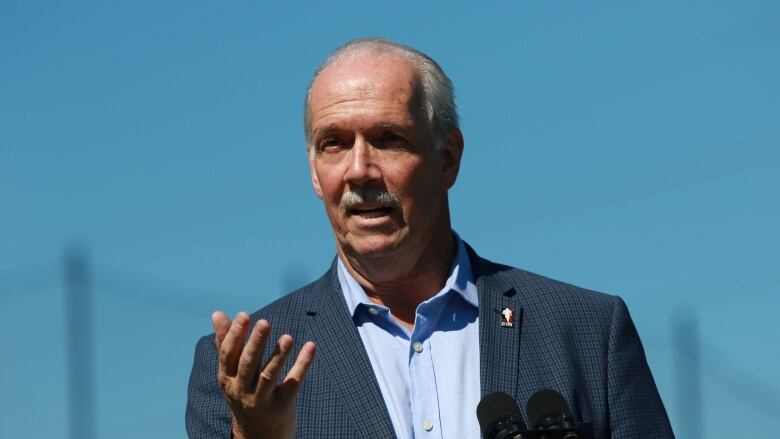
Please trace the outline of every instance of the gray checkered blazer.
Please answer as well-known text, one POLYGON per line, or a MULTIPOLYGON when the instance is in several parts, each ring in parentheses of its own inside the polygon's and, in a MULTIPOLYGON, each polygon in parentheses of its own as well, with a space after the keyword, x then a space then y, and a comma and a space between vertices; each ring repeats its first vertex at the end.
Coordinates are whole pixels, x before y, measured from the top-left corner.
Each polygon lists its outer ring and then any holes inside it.
MULTIPOLYGON (((556 389, 564 396, 578 421, 591 423, 595 439, 665 439, 674 437, 662 402, 647 364, 641 343, 624 302, 618 297, 585 290, 518 269, 496 264, 479 257, 469 248, 479 296, 481 395, 499 391, 512 395, 524 409, 524 404, 533 393, 542 388, 556 389), (501 312, 504 306, 513 309, 516 317, 513 327, 501 327, 501 312)), ((317 345, 317 356, 302 387, 297 403, 297 438, 336 439, 395 438, 393 428, 365 350, 342 295, 334 264, 323 277, 254 313, 251 320, 266 318, 272 326, 272 341, 285 332, 294 336, 296 352, 306 340, 313 340, 317 345)), ((198 340, 189 384, 185 426, 191 439, 230 439, 230 414, 217 383, 217 355, 212 334, 198 340)))

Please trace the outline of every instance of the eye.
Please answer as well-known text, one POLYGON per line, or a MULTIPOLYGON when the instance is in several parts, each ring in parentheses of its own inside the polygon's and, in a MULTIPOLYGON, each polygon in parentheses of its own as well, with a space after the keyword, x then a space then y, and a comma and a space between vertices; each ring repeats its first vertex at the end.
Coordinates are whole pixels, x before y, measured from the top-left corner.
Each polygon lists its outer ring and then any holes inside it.
POLYGON ((392 143, 405 142, 405 138, 398 134, 394 132, 386 132, 383 134, 383 138, 382 140, 386 143, 392 143))
POLYGON ((318 144, 320 150, 327 151, 332 151, 342 147, 343 145, 343 141, 336 137, 326 137, 321 140, 318 144))

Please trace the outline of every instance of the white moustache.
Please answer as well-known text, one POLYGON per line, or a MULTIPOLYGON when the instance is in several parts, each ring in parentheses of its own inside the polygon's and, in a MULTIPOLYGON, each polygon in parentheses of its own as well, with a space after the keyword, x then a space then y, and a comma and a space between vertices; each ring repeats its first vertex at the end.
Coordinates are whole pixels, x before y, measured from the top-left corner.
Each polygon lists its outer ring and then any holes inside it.
POLYGON ((341 209, 346 212, 355 206, 362 203, 375 202, 387 207, 400 207, 400 200, 393 194, 387 190, 374 187, 366 187, 364 188, 358 188, 355 191, 351 190, 343 194, 340 204, 341 209))

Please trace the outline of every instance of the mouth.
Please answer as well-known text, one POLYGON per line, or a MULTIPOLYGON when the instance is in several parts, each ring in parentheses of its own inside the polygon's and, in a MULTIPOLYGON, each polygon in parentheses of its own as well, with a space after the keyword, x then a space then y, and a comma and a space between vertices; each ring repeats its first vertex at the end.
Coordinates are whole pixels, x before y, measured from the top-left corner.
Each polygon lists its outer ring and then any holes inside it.
POLYGON ((355 207, 348 210, 348 215, 354 215, 359 216, 365 218, 376 218, 386 216, 390 214, 394 209, 388 206, 378 206, 374 207, 355 207))

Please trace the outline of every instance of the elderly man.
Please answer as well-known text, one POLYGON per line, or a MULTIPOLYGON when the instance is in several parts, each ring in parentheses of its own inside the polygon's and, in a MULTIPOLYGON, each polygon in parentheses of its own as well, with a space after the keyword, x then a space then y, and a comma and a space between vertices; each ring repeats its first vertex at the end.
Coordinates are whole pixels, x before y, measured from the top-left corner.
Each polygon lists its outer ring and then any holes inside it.
POLYGON ((382 39, 360 39, 336 49, 315 75, 308 92, 304 117, 312 185, 324 205, 335 236, 337 257, 324 277, 250 315, 238 313, 232 321, 221 311, 211 317, 216 333, 199 340, 190 382, 186 421, 190 438, 432 438, 480 438, 475 409, 482 395, 502 391, 523 403, 539 389, 550 388, 562 393, 577 420, 591 424, 595 438, 672 438, 673 434, 626 307, 619 297, 596 293, 482 259, 452 231, 447 196, 458 175, 463 148, 451 83, 437 63, 417 50, 382 39))

